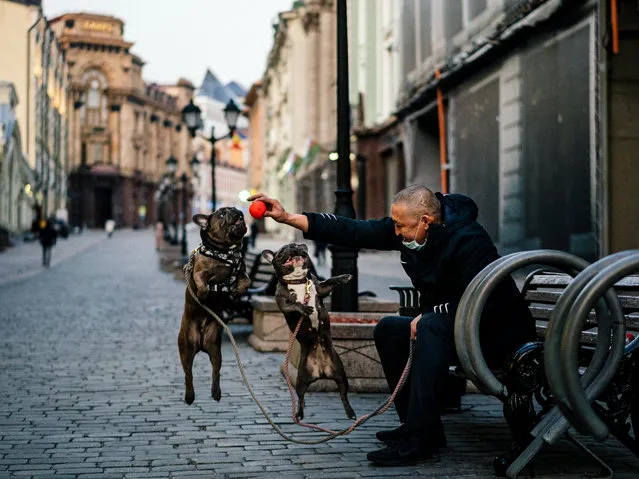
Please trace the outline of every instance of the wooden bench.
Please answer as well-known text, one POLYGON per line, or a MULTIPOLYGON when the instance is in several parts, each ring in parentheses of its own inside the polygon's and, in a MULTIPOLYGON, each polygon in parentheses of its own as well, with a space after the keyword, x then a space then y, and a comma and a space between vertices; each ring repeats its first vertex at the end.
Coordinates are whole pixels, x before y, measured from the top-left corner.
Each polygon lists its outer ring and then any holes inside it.
MULTIPOLYGON (((560 297, 572 279, 569 275, 539 269, 528 274, 521 287, 521 291, 536 322, 537 343, 529 343, 518 350, 502 370, 493 372, 506 386, 510 394, 505 400, 504 412, 518 449, 526 444, 531 430, 555 405, 548 386, 543 368, 543 346, 551 313, 560 297), (539 406, 527 409, 528 404, 532 406, 534 400, 539 406), (509 403, 518 403, 518 407, 509 407, 509 403)), ((639 457, 639 441, 637 437, 639 424, 639 391, 637 375, 639 375, 639 356, 636 351, 625 355, 621 365, 609 386, 594 403, 594 407, 609 425, 611 433, 639 457), (635 429, 634 438, 630 433, 631 429, 635 429), (631 428, 632 422, 636 423, 635 428, 631 428)), ((639 336, 639 276, 630 276, 617 282, 614 288, 623 310, 627 332, 631 338, 639 336)), ((597 323, 594 310, 588 317, 580 338, 580 367, 587 367, 592 357, 597 339, 597 323)), ((400 301, 399 315, 415 317, 421 312, 419 305, 419 292, 411 286, 393 286, 389 288, 398 292, 400 301)), ((504 475, 510 459, 518 454, 514 446, 510 454, 495 458, 495 470, 498 475, 504 475)), ((454 374, 463 375, 461 368, 457 367, 454 374)))

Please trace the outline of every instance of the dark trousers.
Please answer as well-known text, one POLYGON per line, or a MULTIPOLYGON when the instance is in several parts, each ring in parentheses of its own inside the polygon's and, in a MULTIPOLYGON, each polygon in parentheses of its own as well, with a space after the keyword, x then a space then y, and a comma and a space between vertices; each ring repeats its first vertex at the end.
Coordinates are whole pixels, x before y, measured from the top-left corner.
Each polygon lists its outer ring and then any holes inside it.
MULTIPOLYGON (((417 328, 417 337, 414 347, 412 365, 408 380, 395 399, 395 407, 401 422, 407 426, 409 437, 422 443, 436 445, 445 438, 440 413, 440 399, 443 395, 449 365, 453 364, 456 356, 454 340, 454 317, 445 314, 429 313, 422 316, 417 328)), ((384 318, 375 326, 374 336, 375 342, 390 390, 394 391, 404 369, 409 355, 410 323, 415 318, 394 316, 384 318)))
POLYGON ((43 266, 50 266, 52 247, 53 246, 42 246, 43 256, 43 266))

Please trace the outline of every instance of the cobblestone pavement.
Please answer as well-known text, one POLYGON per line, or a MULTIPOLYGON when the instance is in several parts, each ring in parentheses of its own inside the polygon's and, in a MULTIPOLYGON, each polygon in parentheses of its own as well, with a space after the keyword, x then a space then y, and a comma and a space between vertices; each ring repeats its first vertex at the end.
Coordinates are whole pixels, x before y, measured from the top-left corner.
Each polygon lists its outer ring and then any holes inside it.
MULTIPOLYGON (((25 243, 21 241, 15 246, 0 253, 0 285, 19 280, 28 278, 44 272, 45 270, 42 266, 42 249, 38 241, 25 243)), ((59 238, 52 252, 51 261, 51 268, 83 251, 93 247, 102 241, 107 239, 105 232, 99 231, 85 230, 82 234, 70 235, 67 239, 59 238)))
MULTIPOLYGON (((439 461, 406 468, 379 468, 368 465, 364 453, 379 446, 373 432, 396 425, 393 412, 374 418, 352 434, 323 445, 301 446, 285 442, 272 430, 251 401, 239 375, 228 340, 223 345, 222 400, 218 403, 210 398, 210 364, 204 355, 197 356, 194 367, 196 400, 191 407, 182 402, 184 387, 176 340, 185 289, 170 276, 159 271, 151 231, 121 232, 28 279, 16 279, 0 287, 0 477, 152 477, 309 477, 492 477, 492 457, 509 446, 508 432, 501 417, 499 405, 494 399, 476 395, 465 396, 463 412, 445 417, 450 443, 439 461)), ((247 345, 248 325, 233 325, 241 355, 258 396, 285 431, 304 439, 314 436, 291 425, 289 394, 277 368, 283 359, 282 353, 257 353, 247 345)), ((334 427, 348 426, 337 394, 311 393, 307 395, 307 420, 334 427)), ((538 478, 545 472, 594 470, 593 465, 571 447, 565 446, 544 454, 538 462, 538 478)), ((622 473, 614 477, 637 477, 636 459, 613 440, 595 448, 622 473)), ((359 415, 372 410, 385 398, 381 394, 351 394, 351 403, 359 415)))

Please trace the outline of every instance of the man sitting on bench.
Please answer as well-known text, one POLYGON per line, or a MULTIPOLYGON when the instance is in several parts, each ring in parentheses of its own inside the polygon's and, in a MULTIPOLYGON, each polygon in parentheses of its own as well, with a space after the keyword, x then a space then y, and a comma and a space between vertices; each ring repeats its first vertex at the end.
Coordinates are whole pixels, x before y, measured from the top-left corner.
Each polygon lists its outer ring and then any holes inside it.
MULTIPOLYGON (((301 230, 305 238, 346 247, 401 251, 400 260, 414 287, 419 290, 421 314, 415 318, 394 316, 383 318, 375 328, 374 338, 390 390, 395 389, 408 358, 409 339, 415 339, 413 362, 409 379, 394 401, 401 425, 394 430, 377 432, 377 438, 388 445, 367 455, 372 463, 387 466, 402 466, 428 460, 447 443, 440 415, 441 403, 449 365, 455 364, 454 322, 457 306, 468 284, 484 267, 499 258, 496 248, 486 231, 476 221, 479 210, 473 200, 463 195, 434 193, 424 185, 413 185, 395 194, 391 208, 391 217, 375 220, 356 220, 329 214, 306 213, 296 214, 288 213, 278 201, 261 194, 252 196, 249 200, 261 200, 267 204, 266 216, 301 230)), ((525 343, 536 339, 535 323, 523 298, 512 279, 508 277, 495 291, 483 310, 480 333, 482 349, 490 366, 502 366, 509 354, 525 343)))

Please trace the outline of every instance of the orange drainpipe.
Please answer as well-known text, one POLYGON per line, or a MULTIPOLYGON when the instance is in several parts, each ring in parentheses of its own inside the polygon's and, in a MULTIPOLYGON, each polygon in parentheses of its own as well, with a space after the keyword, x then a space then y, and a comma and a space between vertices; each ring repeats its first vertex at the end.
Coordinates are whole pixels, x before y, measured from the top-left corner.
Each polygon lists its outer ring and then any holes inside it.
MULTIPOLYGON (((445 117, 443 96, 441 88, 437 87, 437 103, 439 126, 440 154, 441 182, 441 191, 444 195, 448 193, 448 178, 447 159, 446 140, 445 117)), ((440 81, 441 75, 439 69, 436 69, 435 74, 436 79, 440 81)))
POLYGON ((610 4, 611 8, 611 16, 612 38, 612 49, 615 54, 619 53, 619 40, 618 19, 618 15, 617 0, 611 0, 610 4))

